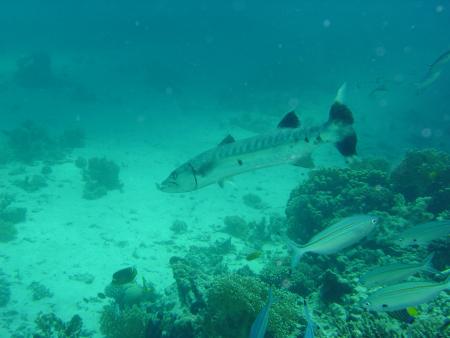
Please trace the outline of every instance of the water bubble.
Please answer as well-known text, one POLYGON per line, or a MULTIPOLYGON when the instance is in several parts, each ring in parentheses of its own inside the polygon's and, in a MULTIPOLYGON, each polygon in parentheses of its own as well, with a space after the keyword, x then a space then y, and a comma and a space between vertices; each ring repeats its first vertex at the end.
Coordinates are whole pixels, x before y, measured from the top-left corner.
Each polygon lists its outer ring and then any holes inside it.
POLYGON ((422 137, 427 138, 431 137, 432 133, 431 129, 429 128, 425 128, 423 129, 422 129, 421 133, 422 137))
POLYGON ((386 49, 382 46, 380 46, 375 49, 375 52, 378 57, 382 57, 385 56, 386 52, 386 49))
POLYGON ((232 9, 235 11, 240 12, 245 10, 247 6, 245 1, 241 1, 237 0, 232 3, 232 9))
POLYGON ((444 10, 444 6, 440 5, 437 5, 435 9, 436 13, 442 13, 444 10))

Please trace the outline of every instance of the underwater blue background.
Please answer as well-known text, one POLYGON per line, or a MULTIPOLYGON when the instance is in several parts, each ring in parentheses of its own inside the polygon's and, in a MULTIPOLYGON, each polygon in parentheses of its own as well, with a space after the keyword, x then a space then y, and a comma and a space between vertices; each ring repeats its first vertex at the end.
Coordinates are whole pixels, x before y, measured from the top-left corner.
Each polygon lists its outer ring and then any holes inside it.
MULTIPOLYGON (((239 0, 230 1, 110 0, 3 0, 0 9, 0 337, 53 337, 35 320, 40 314, 53 313, 67 323, 76 313, 82 317, 84 331, 69 337, 124 337, 126 312, 110 277, 121 268, 136 267, 138 277, 129 284, 138 289, 139 316, 156 327, 128 331, 130 337, 164 337, 157 329, 173 327, 169 337, 201 337, 189 324, 179 329, 173 318, 195 318, 193 328, 208 327, 207 337, 237 338, 246 336, 254 317, 266 302, 268 285, 275 285, 274 294, 282 300, 271 317, 267 337, 284 337, 289 330, 301 335, 306 326, 299 299, 309 299, 312 316, 324 328, 315 332, 320 337, 361 337, 370 334, 406 334, 406 323, 381 313, 362 314, 355 309, 367 292, 357 284, 357 274, 373 266, 398 260, 420 262, 433 250, 436 269, 448 270, 448 235, 427 248, 391 249, 396 234, 417 223, 450 217, 449 203, 450 97, 450 60, 438 68, 439 76, 425 85, 436 70, 429 66, 450 50, 450 1, 420 0, 273 1, 239 0), (228 133, 239 139, 273 131, 284 114, 294 109, 306 129, 326 122, 336 91, 344 83, 348 84, 345 102, 354 114, 358 138, 357 153, 363 164, 350 168, 333 146, 317 152, 317 177, 314 170, 290 166, 277 166, 240 175, 220 189, 217 184, 186 194, 165 194, 155 187, 175 168, 205 150, 216 146, 228 133), (288 276, 289 257, 287 246, 275 237, 283 231, 299 244, 338 219, 358 213, 373 213, 381 219, 381 230, 366 242, 330 258, 307 257, 297 276, 288 276), (235 312, 218 310, 213 301, 222 304, 233 295, 257 295, 246 304, 252 311, 238 315, 244 325, 236 324, 235 312), (323 297, 324 280, 336 282, 348 298, 323 297), (195 280, 187 291, 180 286, 181 275, 195 280), (221 318, 235 332, 219 334, 224 326, 211 318, 221 318), (416 183, 413 194, 398 181, 416 183), (404 159, 409 150, 419 151, 411 156, 411 163, 404 159), (423 162, 425 169, 407 166, 423 162)), ((429 329, 429 337, 438 337, 438 327, 448 319, 448 291, 435 301, 420 308, 416 336, 429 329)), ((442 276, 427 277, 442 283, 442 276)))

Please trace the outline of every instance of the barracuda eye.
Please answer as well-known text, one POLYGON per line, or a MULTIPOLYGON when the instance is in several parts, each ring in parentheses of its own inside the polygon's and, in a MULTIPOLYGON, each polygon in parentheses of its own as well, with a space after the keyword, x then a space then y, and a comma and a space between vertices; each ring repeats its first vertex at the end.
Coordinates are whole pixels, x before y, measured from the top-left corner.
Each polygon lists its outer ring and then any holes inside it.
POLYGON ((371 303, 367 301, 367 302, 364 303, 365 306, 368 307, 372 304, 371 303))
POLYGON ((372 218, 372 221, 371 219, 372 224, 377 224, 377 219, 376 218, 372 218))

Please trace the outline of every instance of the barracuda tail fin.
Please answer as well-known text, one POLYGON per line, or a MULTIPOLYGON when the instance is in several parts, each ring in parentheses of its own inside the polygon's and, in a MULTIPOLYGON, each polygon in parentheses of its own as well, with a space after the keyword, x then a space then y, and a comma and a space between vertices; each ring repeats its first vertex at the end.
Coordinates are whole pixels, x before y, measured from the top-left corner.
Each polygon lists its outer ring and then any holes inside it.
POLYGON ((335 143, 336 147, 343 156, 348 157, 356 155, 357 136, 352 126, 354 121, 353 115, 350 109, 343 103, 346 89, 346 85, 345 83, 339 88, 334 102, 330 109, 329 115, 329 119, 326 124, 326 127, 333 136, 333 140, 335 143))

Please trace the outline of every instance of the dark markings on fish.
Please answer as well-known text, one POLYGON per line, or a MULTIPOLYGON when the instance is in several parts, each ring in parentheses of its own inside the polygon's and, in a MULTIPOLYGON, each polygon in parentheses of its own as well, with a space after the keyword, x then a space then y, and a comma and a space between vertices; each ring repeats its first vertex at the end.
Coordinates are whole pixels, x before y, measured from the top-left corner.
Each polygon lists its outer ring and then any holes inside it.
POLYGON ((243 164, 243 161, 240 159, 237 160, 237 161, 240 166, 244 165, 243 164))
POLYGON ((383 309, 384 308, 387 308, 389 306, 386 304, 382 304, 383 309))
MULTIPOLYGON (((197 174, 200 176, 204 176, 206 175, 213 169, 214 165, 214 161, 208 161, 200 166, 199 168, 195 169, 194 169, 196 174, 197 174)), ((223 155, 222 153, 221 155, 223 155)))
POLYGON ((306 143, 309 143, 309 141, 308 137, 305 137, 304 140, 306 143))
POLYGON ((315 142, 316 140, 316 144, 319 143, 321 143, 323 141, 320 135, 317 136, 315 142))

